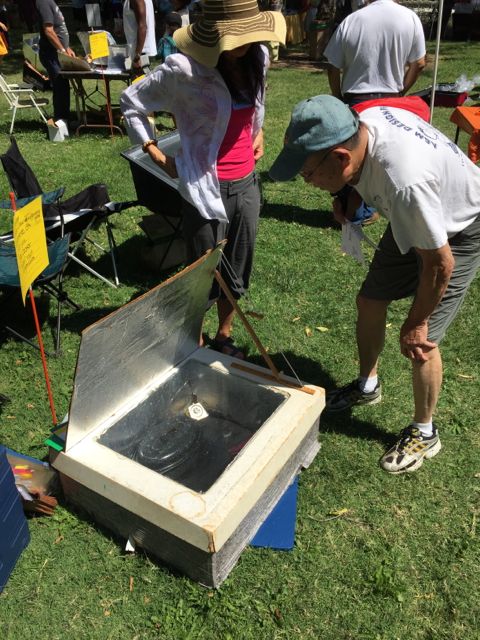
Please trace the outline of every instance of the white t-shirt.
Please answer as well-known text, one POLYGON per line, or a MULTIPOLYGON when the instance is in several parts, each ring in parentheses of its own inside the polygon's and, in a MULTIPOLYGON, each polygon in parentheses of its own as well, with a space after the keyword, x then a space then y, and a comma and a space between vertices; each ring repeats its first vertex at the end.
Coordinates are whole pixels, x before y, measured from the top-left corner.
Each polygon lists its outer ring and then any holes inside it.
POLYGON ((411 10, 396 3, 392 0, 377 0, 346 17, 334 33, 327 46, 324 53, 331 65, 342 70, 342 93, 396 93, 402 91, 406 64, 422 59, 426 52, 423 28, 418 16, 411 10))
MULTIPOLYGON (((130 55, 133 57, 135 53, 137 37, 137 21, 134 13, 130 6, 130 0, 125 0, 123 7, 123 18, 124 30, 127 43, 130 47, 130 55)), ((152 0, 144 0, 146 11, 146 18, 147 32, 142 53, 152 57, 157 55, 157 51, 155 33, 155 20, 152 0)))
POLYGON ((448 239, 471 224, 480 212, 480 168, 471 162, 455 144, 436 129, 414 114, 403 109, 387 107, 373 107, 360 113, 360 120, 367 126, 369 135, 368 150, 359 182, 355 187, 366 203, 376 208, 390 221, 394 237, 401 253, 406 253, 410 248, 435 249, 444 246, 448 239))
POLYGON ((176 13, 181 16, 182 23, 182 27, 188 26, 190 24, 189 13, 189 9, 190 5, 188 5, 176 11, 176 13))

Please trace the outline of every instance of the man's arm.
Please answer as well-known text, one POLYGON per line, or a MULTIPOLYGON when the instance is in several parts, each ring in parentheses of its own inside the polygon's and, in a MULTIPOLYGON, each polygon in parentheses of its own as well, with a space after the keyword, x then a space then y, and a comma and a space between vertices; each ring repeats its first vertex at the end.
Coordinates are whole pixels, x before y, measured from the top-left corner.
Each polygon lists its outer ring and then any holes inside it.
POLYGON ((138 67, 141 65, 139 60, 143 50, 147 32, 146 15, 146 8, 144 0, 130 0, 130 6, 134 13, 137 24, 136 47, 135 51, 132 57, 133 59, 133 66, 138 67))
POLYGON ((330 64, 329 63, 328 70, 328 79, 330 87, 331 93, 333 96, 341 100, 342 99, 341 84, 341 71, 337 68, 330 64))
POLYGON ((428 320, 442 298, 449 282, 454 266, 454 259, 448 242, 441 248, 432 250, 416 249, 422 260, 422 267, 419 282, 414 301, 407 317, 401 328, 400 335, 401 353, 412 360, 424 361, 427 359, 425 353, 436 347, 435 343, 428 341, 428 320))
POLYGON ((418 77, 425 67, 426 63, 426 57, 424 57, 411 63, 407 63, 407 68, 404 76, 403 85, 403 94, 407 93, 410 88, 414 85, 418 77))
POLYGON ((43 26, 43 31, 46 37, 54 48, 58 51, 63 52, 67 54, 72 57, 75 55, 72 49, 69 48, 65 49, 62 43, 58 37, 54 30, 53 24, 45 23, 43 26))

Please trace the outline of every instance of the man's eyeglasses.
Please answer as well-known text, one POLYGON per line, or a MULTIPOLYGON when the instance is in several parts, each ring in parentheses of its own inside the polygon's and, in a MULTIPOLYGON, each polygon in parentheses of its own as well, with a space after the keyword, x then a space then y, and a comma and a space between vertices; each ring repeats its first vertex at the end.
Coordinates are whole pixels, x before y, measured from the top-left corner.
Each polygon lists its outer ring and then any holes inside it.
POLYGON ((321 165, 323 163, 334 148, 330 148, 321 158, 314 166, 311 170, 307 171, 305 171, 302 167, 302 169, 299 173, 299 174, 304 180, 308 180, 318 169, 321 165))

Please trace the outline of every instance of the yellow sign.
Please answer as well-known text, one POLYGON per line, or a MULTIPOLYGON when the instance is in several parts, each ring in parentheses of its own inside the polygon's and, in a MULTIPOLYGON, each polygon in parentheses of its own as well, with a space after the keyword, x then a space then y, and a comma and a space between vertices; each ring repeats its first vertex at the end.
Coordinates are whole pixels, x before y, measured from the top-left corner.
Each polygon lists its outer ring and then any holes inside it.
POLYGON ((13 230, 14 241, 21 287, 22 299, 25 305, 26 293, 33 282, 49 264, 44 223, 43 217, 41 196, 40 196, 15 212, 13 230))
POLYGON ((104 30, 103 32, 91 33, 89 35, 90 51, 90 55, 93 60, 100 58, 109 56, 109 47, 107 38, 107 34, 104 30))

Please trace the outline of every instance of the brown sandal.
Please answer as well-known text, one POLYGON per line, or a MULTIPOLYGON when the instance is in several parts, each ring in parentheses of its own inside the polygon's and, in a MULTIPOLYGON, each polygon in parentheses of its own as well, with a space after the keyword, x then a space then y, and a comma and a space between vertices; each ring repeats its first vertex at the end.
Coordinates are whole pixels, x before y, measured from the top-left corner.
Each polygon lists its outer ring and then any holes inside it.
POLYGON ((223 340, 214 339, 208 341, 208 346, 214 350, 225 355, 243 360, 245 360, 245 355, 234 343, 232 338, 229 337, 223 340))

